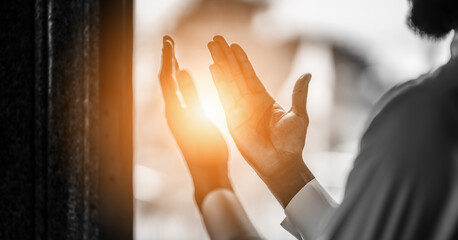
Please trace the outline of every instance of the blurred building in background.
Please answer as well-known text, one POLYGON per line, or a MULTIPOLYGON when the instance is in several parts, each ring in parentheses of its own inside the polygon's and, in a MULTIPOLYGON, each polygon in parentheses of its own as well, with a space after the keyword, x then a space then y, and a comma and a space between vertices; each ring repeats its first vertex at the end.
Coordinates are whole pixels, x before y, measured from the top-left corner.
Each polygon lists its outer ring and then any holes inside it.
POLYGON ((260 78, 268 90, 285 109, 290 107, 292 90, 297 77, 309 71, 313 76, 309 89, 308 111, 311 118, 304 155, 304 159, 318 178, 337 201, 342 199, 346 178, 357 150, 359 139, 370 116, 370 109, 383 92, 397 83, 417 76, 438 66, 448 59, 448 41, 441 43, 432 43, 416 38, 404 24, 407 11, 407 1, 391 0, 325 0, 318 1, 288 0, 279 1, 271 0, 136 0, 134 77, 135 83, 135 230, 137 239, 208 239, 193 199, 192 183, 183 159, 166 125, 162 98, 157 77, 160 65, 161 43, 163 34, 170 34, 175 40, 177 57, 181 67, 190 71, 196 83, 206 114, 223 132, 230 147, 230 175, 235 189, 254 224, 260 233, 268 239, 294 239, 279 224, 284 217, 283 210, 256 175, 240 156, 225 128, 224 116, 208 68, 212 61, 206 46, 215 34, 223 35, 230 42, 236 42, 245 48, 260 78))

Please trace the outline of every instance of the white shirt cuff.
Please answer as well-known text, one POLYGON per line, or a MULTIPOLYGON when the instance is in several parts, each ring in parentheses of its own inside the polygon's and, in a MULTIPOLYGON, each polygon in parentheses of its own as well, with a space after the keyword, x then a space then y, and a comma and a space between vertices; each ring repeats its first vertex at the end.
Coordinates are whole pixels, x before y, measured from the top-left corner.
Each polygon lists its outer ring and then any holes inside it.
POLYGON ((286 218, 284 220, 280 225, 284 228, 298 239, 309 240, 318 238, 322 233, 323 228, 328 221, 335 209, 338 205, 326 191, 318 182, 316 179, 314 179, 308 183, 293 197, 285 209, 286 218))

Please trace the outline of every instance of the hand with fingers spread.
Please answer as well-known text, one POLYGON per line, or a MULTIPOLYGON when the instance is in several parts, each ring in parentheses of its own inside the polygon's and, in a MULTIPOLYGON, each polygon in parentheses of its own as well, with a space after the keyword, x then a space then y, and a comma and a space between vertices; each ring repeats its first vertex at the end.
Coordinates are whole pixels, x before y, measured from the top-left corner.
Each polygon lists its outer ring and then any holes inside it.
POLYGON ((159 78, 162 91, 165 102, 165 109, 168 125, 183 154, 194 182, 195 190, 195 199, 200 208, 203 199, 210 191, 220 188, 231 189, 231 185, 229 180, 227 171, 228 151, 226 143, 223 137, 216 127, 203 115, 194 83, 188 72, 180 69, 174 54, 174 42, 169 36, 165 36, 163 41, 162 58, 162 64, 159 78), (182 99, 179 98, 179 92, 182 96, 182 99))
POLYGON ((304 163, 302 157, 309 120, 306 110, 306 105, 308 86, 311 78, 310 74, 302 75, 295 85, 292 98, 292 108, 287 112, 272 98, 258 78, 244 50, 237 44, 228 45, 224 38, 216 35, 208 45, 214 62, 210 67, 214 82, 219 94, 226 116, 228 128, 238 148, 243 156, 266 184, 284 208, 291 199, 306 183, 314 178, 304 163))

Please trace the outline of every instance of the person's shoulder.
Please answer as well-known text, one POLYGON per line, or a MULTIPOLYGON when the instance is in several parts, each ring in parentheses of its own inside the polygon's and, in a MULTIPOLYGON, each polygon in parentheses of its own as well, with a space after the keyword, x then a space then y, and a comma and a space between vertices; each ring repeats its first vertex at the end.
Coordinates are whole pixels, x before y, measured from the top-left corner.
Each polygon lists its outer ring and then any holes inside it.
POLYGON ((456 119, 458 115, 458 61, 453 60, 431 73, 426 74, 415 80, 408 83, 409 86, 396 97, 393 100, 392 106, 398 106, 399 109, 403 107, 411 110, 404 114, 407 114, 411 112, 434 113, 437 118, 441 117, 445 114, 447 117, 456 119))
POLYGON ((384 95, 372 112, 372 116, 370 121, 363 136, 362 144, 374 135, 387 134, 397 135, 415 131, 429 132, 446 128, 451 130, 457 128, 458 118, 458 61, 452 61, 442 67, 431 73, 424 74, 417 79, 405 82, 394 87, 384 95))
POLYGON ((376 122, 381 121, 385 122, 389 119, 394 119, 398 121, 402 119, 409 119, 417 117, 420 114, 432 114, 436 111, 436 107, 439 103, 438 99, 435 97, 424 83, 417 79, 418 80, 409 81, 395 87, 388 92, 387 96, 384 97, 384 106, 379 111, 373 121, 376 122))
POLYGON ((391 110, 393 102, 396 102, 405 97, 405 95, 409 95, 411 91, 416 91, 419 85, 425 82, 425 80, 430 78, 430 74, 424 74, 416 79, 411 80, 400 83, 392 87, 386 92, 380 98, 373 107, 370 113, 369 120, 368 124, 374 121, 381 115, 384 115, 386 112, 391 110))
POLYGON ((402 117, 410 119, 418 114, 427 114, 427 118, 440 118, 444 115, 456 115, 455 111, 458 98, 458 66, 447 64, 431 73, 425 74, 414 80, 408 81, 395 87, 386 94, 384 107, 379 114, 383 116, 388 115, 398 117, 402 117))
POLYGON ((453 103, 449 96, 449 92, 442 84, 438 79, 438 75, 432 74, 427 74, 415 80, 409 81, 398 86, 391 91, 386 98, 386 102, 383 107, 375 116, 367 129, 365 136, 375 132, 393 135, 401 135, 413 132, 429 132, 436 131, 440 128, 450 127, 457 122, 456 115, 453 111, 453 103))
POLYGON ((454 115, 458 116, 458 59, 453 59, 438 70, 430 77, 431 81, 428 81, 426 86, 429 88, 431 95, 433 95, 445 105, 447 105, 454 115))
POLYGON ((439 99, 435 96, 431 90, 424 81, 420 83, 415 81, 410 81, 409 87, 407 87, 401 92, 391 99, 391 100, 386 107, 386 111, 392 114, 409 115, 409 113, 418 112, 425 112, 434 110, 434 105, 439 105, 439 99))
MULTIPOLYGON (((437 146, 438 142, 447 142, 452 138, 456 138, 457 134, 457 127, 458 119, 455 110, 454 104, 458 103, 451 98, 453 88, 446 88, 452 86, 443 82, 445 79, 441 71, 432 74, 424 75, 416 80, 410 81, 398 86, 389 93, 389 99, 384 106, 371 121, 364 134, 360 146, 361 153, 376 153, 381 151, 402 153, 397 156, 406 156, 413 153, 412 149, 416 149, 423 150, 432 149, 431 146, 437 146)), ((362 162, 360 159, 355 164, 362 162)), ((395 160, 392 164, 397 164, 395 160)), ((367 156, 363 154, 360 156, 367 156)))

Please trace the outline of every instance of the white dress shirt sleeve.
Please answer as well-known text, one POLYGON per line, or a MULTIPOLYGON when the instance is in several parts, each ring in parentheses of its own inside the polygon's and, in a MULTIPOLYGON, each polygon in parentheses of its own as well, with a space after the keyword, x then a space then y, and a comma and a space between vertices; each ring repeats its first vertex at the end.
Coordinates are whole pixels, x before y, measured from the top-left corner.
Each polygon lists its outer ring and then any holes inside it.
POLYGON ((338 205, 326 191, 318 182, 315 178, 308 183, 294 196, 286 207, 285 210, 286 217, 280 225, 284 228, 298 239, 303 240, 313 240, 319 238, 322 233, 324 227, 331 217, 338 205))

